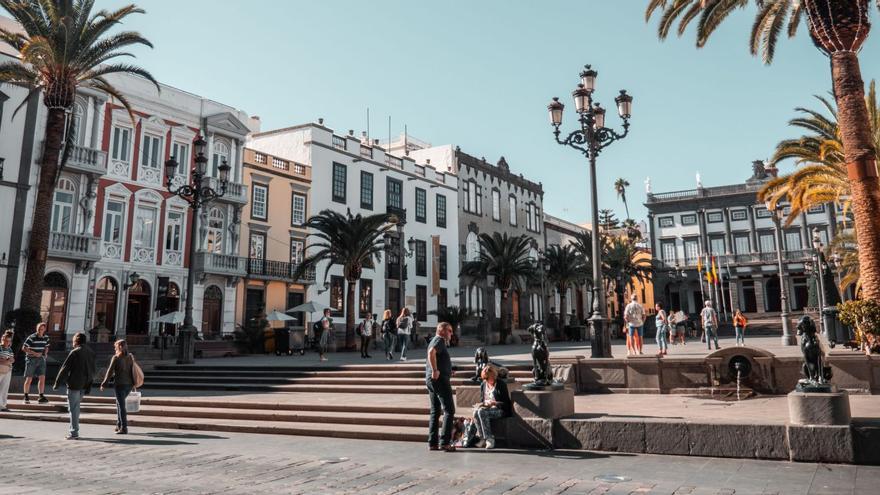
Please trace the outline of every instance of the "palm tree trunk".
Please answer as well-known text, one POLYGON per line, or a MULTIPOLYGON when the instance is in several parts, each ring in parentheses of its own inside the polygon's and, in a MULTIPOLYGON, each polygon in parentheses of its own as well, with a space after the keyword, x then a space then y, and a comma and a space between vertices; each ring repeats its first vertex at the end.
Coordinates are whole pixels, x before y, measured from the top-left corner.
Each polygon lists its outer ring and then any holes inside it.
POLYGON ((625 208, 626 215, 628 220, 632 218, 631 217, 628 208, 628 204, 626 199, 624 196, 623 201, 625 208))
POLYGON ((874 150, 866 104, 864 98, 864 85, 857 56, 855 52, 836 52, 831 55, 831 66, 834 92, 838 108, 838 120, 847 166, 847 174, 851 184, 852 193, 851 197, 858 243, 858 253, 863 297, 880 302, 880 214, 880 182, 874 157, 874 150))
POLYGON ((27 252, 28 256, 20 303, 21 308, 34 312, 36 321, 21 321, 15 326, 19 332, 30 332, 39 320, 39 314, 42 295, 43 279, 47 256, 52 204, 56 177, 64 133, 65 113, 63 109, 54 108, 49 110, 47 118, 45 147, 43 151, 38 188, 35 203, 34 214, 27 252))
POLYGON ((356 348, 355 337, 355 326, 356 316, 355 312, 356 304, 355 297, 357 280, 347 280, 346 320, 345 339, 345 350, 353 350, 356 348))
POLYGON ((567 316, 567 300, 566 296, 567 290, 564 288, 560 288, 560 333, 563 333, 565 328, 568 323, 567 316))
POLYGON ((507 340, 507 336, 509 335, 508 327, 511 317, 512 307, 508 307, 508 303, 509 295, 507 290, 501 290, 501 317, 499 333, 499 344, 505 344, 507 340))

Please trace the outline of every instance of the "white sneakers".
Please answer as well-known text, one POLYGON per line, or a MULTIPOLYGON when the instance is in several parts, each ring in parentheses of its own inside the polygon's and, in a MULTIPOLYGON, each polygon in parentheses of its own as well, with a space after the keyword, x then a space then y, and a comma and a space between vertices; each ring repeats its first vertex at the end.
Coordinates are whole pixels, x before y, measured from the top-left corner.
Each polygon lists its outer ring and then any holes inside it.
POLYGON ((494 438, 490 438, 485 441, 485 449, 494 449, 495 447, 495 440, 494 438))

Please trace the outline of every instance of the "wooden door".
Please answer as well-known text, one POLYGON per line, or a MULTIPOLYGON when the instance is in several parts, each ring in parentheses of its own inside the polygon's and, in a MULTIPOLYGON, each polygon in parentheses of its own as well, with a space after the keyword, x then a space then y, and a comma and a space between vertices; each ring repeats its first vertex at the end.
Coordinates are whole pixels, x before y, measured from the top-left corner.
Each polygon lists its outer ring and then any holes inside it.
POLYGON ((202 331, 204 339, 209 340, 219 338, 222 333, 222 305, 223 299, 221 290, 215 286, 210 286, 205 291, 203 303, 202 331))
POLYGON ((41 312, 47 325, 49 338, 53 348, 57 348, 64 349, 66 338, 65 333, 66 311, 67 289, 55 288, 47 288, 42 291, 41 312))

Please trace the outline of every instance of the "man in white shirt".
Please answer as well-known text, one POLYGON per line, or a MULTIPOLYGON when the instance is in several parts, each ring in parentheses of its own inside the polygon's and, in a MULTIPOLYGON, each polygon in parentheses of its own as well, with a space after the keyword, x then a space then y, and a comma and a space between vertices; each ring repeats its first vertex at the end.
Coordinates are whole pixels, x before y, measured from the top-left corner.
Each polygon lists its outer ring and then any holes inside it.
POLYGON ((644 309, 637 299, 637 297, 634 293, 631 297, 631 301, 626 307, 624 311, 624 322, 628 325, 627 342, 627 355, 642 354, 642 347, 643 329, 645 317, 645 313, 644 309))

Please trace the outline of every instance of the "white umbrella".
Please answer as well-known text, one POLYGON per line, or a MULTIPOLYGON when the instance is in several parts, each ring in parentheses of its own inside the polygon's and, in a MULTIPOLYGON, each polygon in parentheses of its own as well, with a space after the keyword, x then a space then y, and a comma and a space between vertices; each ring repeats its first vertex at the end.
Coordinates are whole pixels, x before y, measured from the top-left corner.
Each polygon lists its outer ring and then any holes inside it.
POLYGON ((276 310, 266 315, 266 321, 293 321, 297 319, 282 312, 276 310))
POLYGON ((158 317, 150 320, 151 323, 159 323, 178 324, 182 324, 184 321, 184 313, 180 311, 176 311, 158 317))
POLYGON ((306 312, 310 313, 323 312, 323 310, 330 307, 315 301, 310 301, 286 310, 285 313, 302 312, 306 312))

